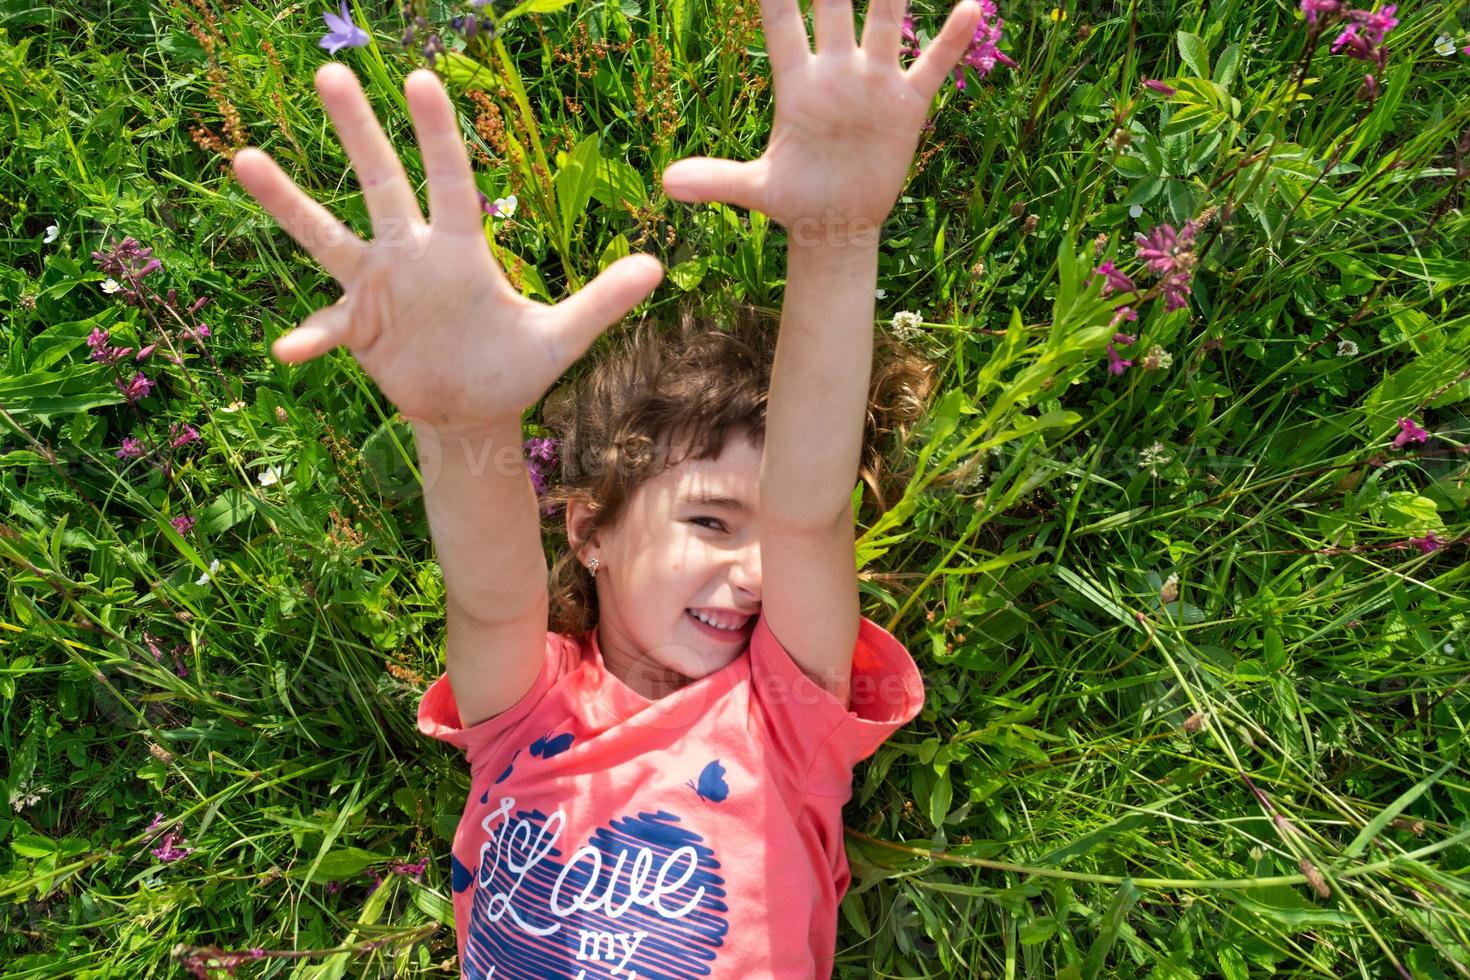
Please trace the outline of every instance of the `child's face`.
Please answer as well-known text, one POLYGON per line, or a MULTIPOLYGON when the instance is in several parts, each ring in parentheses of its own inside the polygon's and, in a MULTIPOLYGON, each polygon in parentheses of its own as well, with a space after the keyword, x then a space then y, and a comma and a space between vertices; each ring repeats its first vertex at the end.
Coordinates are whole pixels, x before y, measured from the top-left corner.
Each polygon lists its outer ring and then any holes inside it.
POLYGON ((714 460, 687 459, 638 486, 618 527, 597 532, 579 552, 584 565, 594 555, 602 560, 595 578, 599 602, 598 642, 607 669, 644 697, 656 699, 729 664, 747 647, 761 601, 761 562, 757 520, 762 449, 736 434, 714 460), (725 632, 702 625, 688 610, 717 611, 723 622, 742 621, 742 629, 725 632), (728 506, 688 502, 694 494, 734 498, 751 508, 748 514, 728 506))

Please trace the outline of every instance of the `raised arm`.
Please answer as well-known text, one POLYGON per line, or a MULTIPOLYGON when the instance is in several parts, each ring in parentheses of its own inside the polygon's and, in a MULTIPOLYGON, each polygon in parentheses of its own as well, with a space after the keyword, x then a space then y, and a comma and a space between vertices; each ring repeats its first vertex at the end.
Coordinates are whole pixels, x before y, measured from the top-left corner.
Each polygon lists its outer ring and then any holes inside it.
POLYGON ((933 95, 958 61, 975 29, 981 9, 973 1, 957 4, 939 36, 909 70, 899 66, 905 0, 872 0, 858 45, 851 0, 813 0, 816 51, 811 50, 797 0, 763 0, 762 11, 776 97, 772 135, 766 153, 751 163, 694 157, 671 165, 662 181, 667 194, 685 201, 722 201, 766 213, 787 229, 789 257, 787 290, 769 396, 760 489, 762 524, 762 608, 772 631, 806 674, 845 704, 858 624, 858 598, 850 495, 857 478, 871 367, 878 243, 882 225, 903 187, 933 95))
POLYGON ((260 149, 244 148, 234 158, 235 173, 244 187, 343 286, 344 296, 275 342, 274 355, 289 363, 307 361, 343 344, 415 428, 430 525, 448 591, 448 670, 463 723, 471 724, 514 703, 532 684, 545 652, 546 569, 540 546, 534 493, 521 453, 520 418, 605 329, 653 291, 663 273, 657 260, 640 254, 619 260, 565 302, 550 307, 530 300, 513 289, 489 250, 476 185, 452 104, 435 74, 422 70, 409 74, 404 86, 422 157, 432 221, 425 222, 413 188, 350 68, 331 62, 316 72, 318 91, 361 184, 376 237, 365 243, 301 190, 260 149))

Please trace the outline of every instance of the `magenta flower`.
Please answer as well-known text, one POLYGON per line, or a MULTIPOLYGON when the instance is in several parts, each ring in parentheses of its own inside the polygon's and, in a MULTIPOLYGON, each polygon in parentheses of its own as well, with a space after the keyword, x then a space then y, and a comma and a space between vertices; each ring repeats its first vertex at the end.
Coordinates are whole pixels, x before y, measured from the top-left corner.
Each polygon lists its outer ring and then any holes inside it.
MULTIPOLYGON (((1386 53, 1381 46, 1387 33, 1400 23, 1393 15, 1396 11, 1396 5, 1388 5, 1379 11, 1371 12, 1350 9, 1345 13, 1352 20, 1333 42, 1330 49, 1334 53, 1342 52, 1355 59, 1373 62, 1380 71, 1384 68, 1386 53)), ((1376 89, 1376 81, 1369 88, 1376 89)))
POLYGON ((1177 90, 1161 81, 1152 79, 1142 79, 1143 86, 1167 97, 1175 94, 1177 90))
POLYGON ((196 518, 186 515, 181 516, 171 519, 171 523, 174 527, 181 535, 186 534, 196 525, 196 518))
POLYGON ((156 858, 165 863, 170 863, 187 856, 193 850, 189 848, 182 848, 174 846, 180 839, 176 831, 171 830, 165 834, 159 847, 150 851, 156 858))
POLYGON ((1101 293, 1101 297, 1107 297, 1113 290, 1124 291, 1137 291, 1137 287, 1131 279, 1116 268, 1112 261, 1108 259, 1095 269, 1095 274, 1100 274, 1106 277, 1101 293))
MULTIPOLYGON (((972 67, 981 78, 985 77, 998 63, 1014 69, 1018 64, 998 49, 1004 21, 998 16, 994 0, 978 0, 981 10, 981 17, 966 51, 952 72, 957 90, 964 90, 966 86, 964 71, 965 66, 972 67)), ((903 22, 902 37, 908 43, 902 52, 912 56, 920 55, 920 50, 911 15, 906 15, 903 22)))
POLYGON ((177 423, 170 423, 170 433, 171 447, 176 448, 201 438, 198 432, 192 425, 184 424, 180 433, 177 423))
POLYGON ((142 442, 136 438, 132 437, 126 437, 123 441, 120 449, 116 452, 116 456, 121 459, 125 459, 142 457, 146 454, 146 450, 142 442))
POLYGON ((150 824, 145 828, 145 832, 150 832, 154 830, 164 823, 164 814, 160 812, 156 812, 154 818, 150 824))
POLYGON ((1339 12, 1341 5, 1340 0, 1301 0, 1300 8, 1305 15, 1309 24, 1316 24, 1319 15, 1330 16, 1339 12))
POLYGON ((1425 536, 1421 538, 1410 538, 1407 543, 1419 547, 1422 553, 1426 554, 1431 553, 1446 546, 1449 543, 1440 538, 1436 533, 1431 531, 1425 536))
POLYGON ((1116 375, 1122 375, 1128 367, 1132 367, 1133 361, 1122 359, 1116 350, 1113 344, 1110 342, 1107 346, 1107 352, 1109 360, 1109 372, 1116 375))
POLYGON ((140 372, 135 374, 131 380, 126 382, 120 378, 116 379, 115 384, 124 395, 128 403, 134 403, 150 393, 153 383, 140 372))
POLYGON ((1114 328, 1120 322, 1125 320, 1130 321, 1136 321, 1138 317, 1137 313, 1131 306, 1125 305, 1117 308, 1113 316, 1110 321, 1109 326, 1114 328))
POLYGON ((335 55, 342 47, 362 47, 370 44, 370 36, 353 22, 347 0, 341 0, 340 9, 340 16, 329 13, 323 15, 325 22, 331 31, 320 39, 319 46, 328 50, 329 54, 335 55))
POLYGON ((1401 430, 1392 443, 1393 448, 1401 448, 1409 442, 1424 443, 1427 439, 1428 435, 1427 431, 1421 428, 1410 418, 1399 417, 1398 422, 1401 430))
POLYGON ((546 493, 549 488, 548 474, 553 468, 552 463, 554 459, 557 442, 552 438, 533 438, 523 443, 529 473, 538 496, 546 493))

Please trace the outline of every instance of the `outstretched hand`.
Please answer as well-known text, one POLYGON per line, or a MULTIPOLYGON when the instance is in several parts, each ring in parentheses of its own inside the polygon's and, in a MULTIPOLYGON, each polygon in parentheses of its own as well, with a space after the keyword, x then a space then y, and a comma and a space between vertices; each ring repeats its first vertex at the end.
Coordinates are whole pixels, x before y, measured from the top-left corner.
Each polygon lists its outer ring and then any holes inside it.
POLYGON ((899 65, 906 0, 870 0, 860 46, 855 37, 853 0, 813 0, 816 51, 811 51, 798 0, 762 0, 761 8, 775 91, 774 123, 768 147, 758 160, 744 162, 698 156, 678 161, 666 169, 662 183, 667 196, 684 201, 720 201, 764 213, 787 228, 795 243, 862 241, 875 244, 878 231, 903 188, 934 95, 960 59, 974 33, 981 12, 978 3, 968 0, 955 6, 938 37, 907 70, 899 65))
POLYGON ((234 157, 235 172, 244 188, 342 285, 344 296, 274 342, 273 353, 288 364, 309 360, 343 344, 405 416, 446 429, 469 429, 519 419, 590 346, 595 337, 648 295, 662 278, 661 263, 646 254, 624 257, 562 303, 551 307, 525 298, 514 289, 492 255, 485 234, 479 196, 451 101, 435 74, 422 69, 407 76, 405 90, 422 156, 432 223, 426 223, 402 165, 350 68, 335 62, 321 66, 316 75, 317 89, 358 177, 372 222, 375 239, 366 243, 299 188, 263 151, 246 147, 234 157))

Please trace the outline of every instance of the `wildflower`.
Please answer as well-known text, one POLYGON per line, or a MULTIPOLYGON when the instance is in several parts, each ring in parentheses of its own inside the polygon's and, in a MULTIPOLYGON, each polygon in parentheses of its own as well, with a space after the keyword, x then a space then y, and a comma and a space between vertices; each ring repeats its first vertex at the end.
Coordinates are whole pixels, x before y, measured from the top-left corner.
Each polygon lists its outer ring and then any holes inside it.
POLYGON ((1193 250, 1198 224, 1189 220, 1178 232, 1170 224, 1163 224, 1152 229, 1148 236, 1136 235, 1138 248, 1137 257, 1144 260, 1149 269, 1159 274, 1164 294, 1166 311, 1187 307, 1195 261, 1193 250))
POLYGON ((180 848, 175 846, 176 842, 181 841, 176 831, 171 830, 164 835, 160 846, 149 851, 162 862, 169 863, 187 856, 193 850, 189 848, 180 848))
POLYGON ((164 823, 164 814, 160 812, 156 812, 154 818, 150 824, 145 828, 145 832, 151 832, 164 823))
POLYGON ((1168 454, 1161 442, 1157 441, 1141 451, 1139 465, 1141 469, 1147 470, 1156 477, 1158 476, 1158 468, 1165 466, 1172 461, 1172 456, 1168 454))
POLYGON ((1132 366, 1133 362, 1129 360, 1122 359, 1116 350, 1113 344, 1109 343, 1107 346, 1107 352, 1109 360, 1109 372, 1116 375, 1122 375, 1128 367, 1132 366))
POLYGON ((1167 603, 1177 600, 1179 596, 1179 576, 1175 573, 1171 573, 1162 585, 1159 593, 1159 597, 1162 602, 1167 603))
POLYGON ((207 571, 196 581, 196 585, 204 585, 210 581, 220 566, 218 558, 211 561, 207 571))
POLYGON ((893 316, 891 326, 895 335, 905 341, 910 341, 919 336, 919 329, 922 323, 922 317, 918 312, 900 311, 893 316))
POLYGON ((126 437, 123 441, 120 449, 116 452, 116 456, 121 459, 137 458, 145 455, 146 451, 144 446, 138 438, 130 437, 126 437))
MULTIPOLYGON (((997 16, 997 9, 993 0, 978 0, 981 10, 981 16, 966 51, 952 72, 956 88, 961 91, 967 88, 963 69, 968 66, 974 69, 979 77, 984 78, 998 63, 1012 68, 1018 67, 1016 62, 998 50, 997 46, 1002 34, 1003 19, 997 16)), ((902 52, 915 57, 921 54, 911 15, 905 15, 902 27, 902 36, 907 45, 902 52)))
POLYGON ((171 520, 171 524, 181 535, 189 533, 196 524, 196 518, 186 515, 182 515, 171 520))
MULTIPOLYGON (((161 267, 161 261, 153 256, 151 247, 145 247, 133 237, 129 236, 106 249, 92 252, 91 256, 97 263, 102 272, 110 277, 120 276, 129 281, 134 282, 143 279, 161 267)), ((104 292, 116 292, 119 287, 116 282, 110 279, 104 282, 104 292), (113 282, 113 288, 107 288, 107 282, 113 282)))
POLYGON ((13 811, 18 812, 39 802, 42 796, 51 792, 51 788, 44 786, 33 786, 28 780, 16 786, 9 796, 13 811))
POLYGON ((1120 322, 1124 320, 1131 321, 1136 321, 1138 317, 1137 313, 1131 306, 1125 305, 1117 308, 1110 322, 1109 327, 1115 327, 1120 322))
POLYGON ((324 19, 330 31, 320 39, 319 46, 328 50, 329 54, 335 55, 342 47, 363 47, 370 43, 370 36, 353 22, 347 0, 341 0, 340 8, 340 16, 329 13, 324 13, 324 19))
POLYGON ((528 470, 537 496, 543 495, 549 488, 547 473, 551 468, 550 463, 553 459, 557 440, 550 438, 532 438, 523 442, 523 449, 528 455, 527 462, 528 470))
POLYGON ((514 215, 518 204, 516 195, 512 194, 505 197, 499 198, 485 207, 485 211, 493 217, 503 217, 508 218, 514 215))
POLYGON ((108 277, 102 283, 100 287, 105 294, 112 294, 118 292, 121 286, 115 279, 108 277))
POLYGON ((1328 16, 1338 13, 1341 7, 1341 0, 1301 0, 1300 8, 1305 15, 1309 24, 1316 25, 1319 14, 1328 16))
POLYGON ((1447 57, 1454 55, 1456 51, 1456 46, 1453 39, 1447 35, 1441 35, 1436 39, 1435 46, 1435 51, 1442 56, 1447 57))
POLYGON ((416 879, 422 875, 427 866, 428 859, 424 858, 416 862, 410 863, 395 861, 390 866, 390 872, 412 876, 416 879))
POLYGON ((1339 342, 1336 351, 1337 356, 1342 357, 1351 357, 1359 355, 1359 348, 1352 340, 1344 339, 1339 342))
POLYGON ((1066 12, 1059 7, 1056 7, 1050 13, 1050 18, 1055 24, 1065 20, 1067 16, 1066 12))
POLYGON ((1145 370, 1168 370, 1172 365, 1173 355, 1157 344, 1153 344, 1142 361, 1140 366, 1145 370))
POLYGON ((245 402, 241 400, 236 400, 226 407, 220 410, 222 413, 233 413, 247 406, 245 402))
POLYGON ((1104 262, 1093 271, 1106 277, 1100 296, 1107 297, 1113 290, 1124 291, 1137 291, 1137 287, 1131 279, 1116 268, 1113 261, 1109 260, 1104 262))
POLYGON ((1396 5, 1391 4, 1378 11, 1372 12, 1349 10, 1346 15, 1353 21, 1338 36, 1331 45, 1331 51, 1336 54, 1344 50, 1349 57, 1374 63, 1381 72, 1386 59, 1386 53, 1381 46, 1387 33, 1400 23, 1393 15, 1396 11, 1396 5))
POLYGON ((282 474, 281 468, 276 466, 269 466, 258 474, 258 482, 263 486, 269 486, 277 484, 282 474))
POLYGON ((879 287, 874 292, 875 298, 880 299, 886 298, 886 289, 879 287))
POLYGON ((1129 216, 1136 219, 1142 215, 1143 211, 1142 207, 1137 204, 1129 206, 1129 216))
POLYGON ((115 383, 130 404, 148 396, 154 384, 140 372, 135 374, 131 380, 125 382, 122 378, 116 379, 115 383))
POLYGON ((1143 79, 1142 83, 1144 87, 1167 97, 1176 94, 1176 89, 1158 80, 1150 79, 1143 79))
POLYGON ((1401 430, 1392 443, 1393 448, 1401 448, 1409 442, 1417 442, 1422 443, 1427 440, 1428 433, 1410 418, 1399 417, 1398 422, 1401 430))
POLYGON ((1431 532, 1421 538, 1410 538, 1407 543, 1419 547, 1422 553, 1426 554, 1431 553, 1444 547, 1448 543, 1439 537, 1436 532, 1431 532))
POLYGON ((54 241, 59 235, 59 227, 54 224, 46 226, 45 235, 43 239, 43 243, 48 244, 54 241))

